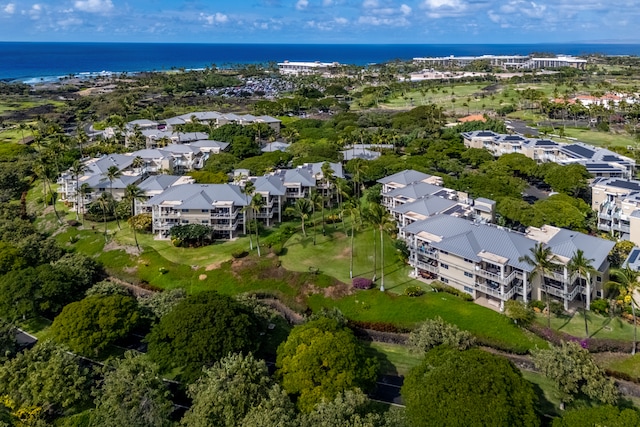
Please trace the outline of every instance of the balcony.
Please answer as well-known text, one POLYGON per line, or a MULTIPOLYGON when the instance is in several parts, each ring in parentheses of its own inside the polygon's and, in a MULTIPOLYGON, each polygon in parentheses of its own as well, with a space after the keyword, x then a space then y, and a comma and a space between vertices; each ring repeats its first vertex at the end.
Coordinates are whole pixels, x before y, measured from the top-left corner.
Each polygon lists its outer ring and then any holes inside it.
POLYGON ((565 277, 563 273, 560 273, 555 271, 552 271, 545 273, 545 277, 547 277, 557 281, 561 283, 564 283, 565 281, 565 277))
POLYGON ((439 269, 438 265, 432 265, 428 263, 417 261, 414 266, 421 270, 436 274, 438 274, 439 270, 439 269))
POLYGON ((560 298, 565 299, 572 301, 578 294, 582 292, 583 287, 577 285, 569 288, 567 294, 564 293, 564 289, 553 287, 555 286, 543 285, 543 291, 560 298))
POLYGON ((512 282, 516 278, 520 276, 520 273, 516 270, 514 270, 508 275, 503 278, 499 274, 491 272, 481 268, 477 268, 475 271, 475 275, 500 283, 504 284, 508 284, 512 282))
POLYGON ((513 298, 513 296, 517 293, 518 287, 514 286, 510 288, 505 288, 504 293, 501 293, 499 287, 495 288, 488 286, 476 284, 475 289, 485 294, 493 296, 497 298, 505 301, 513 298))

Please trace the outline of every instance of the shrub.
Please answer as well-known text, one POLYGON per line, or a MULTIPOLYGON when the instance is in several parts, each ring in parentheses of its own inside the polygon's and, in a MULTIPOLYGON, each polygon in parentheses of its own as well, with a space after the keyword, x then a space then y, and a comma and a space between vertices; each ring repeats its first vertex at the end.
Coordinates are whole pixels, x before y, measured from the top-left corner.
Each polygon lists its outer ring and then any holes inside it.
POLYGON ((461 330, 456 326, 446 322, 439 316, 434 319, 429 319, 424 322, 415 330, 409 335, 409 345, 415 350, 421 352, 425 352, 440 345, 444 345, 461 350, 465 350, 475 344, 475 339, 470 332, 461 330))
POLYGON ((594 299, 591 303, 590 307, 593 312, 599 314, 604 314, 608 313, 609 309, 609 304, 607 300, 601 299, 594 299))
POLYGON ((391 323, 383 322, 362 321, 350 320, 349 319, 348 323, 350 327, 389 333, 406 333, 411 331, 406 328, 399 327, 391 323))
POLYGON ((352 284, 355 289, 357 289, 366 290, 371 288, 373 284, 371 280, 366 278, 358 277, 354 278, 353 277, 352 284))
POLYGON ((287 250, 283 245, 282 243, 278 243, 271 246, 271 250, 274 255, 279 256, 286 254, 287 250))
POLYGON ((231 254, 233 258, 237 259, 242 258, 248 255, 248 251, 247 251, 243 249, 240 249, 233 251, 231 254))
POLYGON ((466 301, 473 301, 473 297, 465 292, 459 290, 453 287, 444 284, 439 282, 434 282, 430 285, 435 291, 440 292, 445 292, 457 296, 466 301))
POLYGON ((559 315, 563 315, 565 313, 563 304, 557 301, 551 301, 550 304, 550 309, 552 313, 559 316, 559 315))
POLYGON ((77 227, 81 225, 82 224, 78 221, 73 219, 67 221, 67 224, 72 227, 77 227))
POLYGON ((418 297, 424 294, 424 289, 419 286, 410 286, 405 289, 404 294, 407 296, 414 297, 418 297))
POLYGON ((546 304, 543 302, 539 300, 533 300, 528 303, 528 306, 533 309, 537 308, 541 313, 546 307, 546 304))
POLYGON ((508 300, 505 305, 505 314, 517 324, 521 326, 525 326, 532 322, 535 317, 534 310, 523 303, 519 301, 513 300, 508 300))

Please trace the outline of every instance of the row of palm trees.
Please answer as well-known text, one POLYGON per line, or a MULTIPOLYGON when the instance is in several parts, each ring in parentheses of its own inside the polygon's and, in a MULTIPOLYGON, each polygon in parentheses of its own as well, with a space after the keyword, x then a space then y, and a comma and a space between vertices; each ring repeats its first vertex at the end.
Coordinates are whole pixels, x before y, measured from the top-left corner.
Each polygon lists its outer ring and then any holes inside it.
MULTIPOLYGON (((611 276, 616 279, 605 283, 605 288, 619 290, 625 297, 626 302, 630 304, 632 311, 634 330, 632 353, 635 355, 637 339, 637 323, 635 309, 636 303, 635 294, 640 287, 640 273, 627 266, 622 269, 610 269, 611 276)), ((591 285, 591 276, 596 270, 591 263, 595 260, 586 257, 582 249, 577 249, 567 264, 571 278, 576 278, 581 281, 585 279, 585 292, 582 300, 585 331, 585 336, 589 338, 588 322, 586 311, 590 309, 591 285)), ((534 247, 530 249, 530 253, 518 259, 534 267, 530 276, 532 280, 536 276, 541 277, 542 284, 546 286, 546 275, 557 268, 560 264, 558 259, 552 252, 550 247, 538 242, 534 247)), ((547 312, 547 327, 551 329, 550 306, 550 293, 545 289, 547 312)))

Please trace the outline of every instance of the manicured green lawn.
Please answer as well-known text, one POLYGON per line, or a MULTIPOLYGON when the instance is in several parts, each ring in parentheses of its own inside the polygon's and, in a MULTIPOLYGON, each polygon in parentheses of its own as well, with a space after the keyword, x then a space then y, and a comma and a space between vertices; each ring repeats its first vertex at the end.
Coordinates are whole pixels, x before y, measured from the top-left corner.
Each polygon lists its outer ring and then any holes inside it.
POLYGON ((380 362, 380 370, 382 374, 393 375, 400 375, 405 376, 414 367, 420 364, 424 356, 419 353, 411 352, 409 348, 405 345, 376 342, 363 342, 369 355, 377 357, 380 362))
MULTIPOLYGON (((580 141, 597 146, 626 147, 628 146, 637 147, 638 143, 632 136, 625 134, 619 135, 606 132, 602 132, 595 130, 579 128, 574 128, 566 127, 565 134, 567 137, 576 138, 580 141)), ((562 142, 573 142, 570 140, 563 140, 562 138, 553 138, 562 142)))
POLYGON ((640 379, 640 354, 633 355, 627 354, 600 353, 593 355, 601 368, 626 374, 636 379, 640 379))
MULTIPOLYGON (((607 316, 603 316, 590 312, 587 315, 590 337, 599 338, 616 339, 630 341, 633 336, 633 326, 619 317, 612 318, 607 316)), ((584 317, 581 312, 576 312, 573 316, 559 317, 552 315, 551 322, 552 328, 580 338, 585 337, 584 317)), ((547 322, 546 315, 538 314, 536 320, 541 324, 546 326, 547 322)))

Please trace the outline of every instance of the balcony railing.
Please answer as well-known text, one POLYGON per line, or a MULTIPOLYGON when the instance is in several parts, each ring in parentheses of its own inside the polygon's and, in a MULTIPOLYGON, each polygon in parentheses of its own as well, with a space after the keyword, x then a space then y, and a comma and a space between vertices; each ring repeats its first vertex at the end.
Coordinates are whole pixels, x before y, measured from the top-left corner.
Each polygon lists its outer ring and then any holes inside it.
POLYGON ((562 283, 566 282, 565 281, 565 277, 563 273, 559 273, 554 271, 549 272, 545 273, 545 276, 553 279, 562 283))
POLYGON ((476 284, 475 289, 481 292, 498 298, 505 301, 511 299, 515 295, 517 291, 517 287, 514 286, 510 288, 506 289, 504 293, 500 292, 500 287, 494 288, 484 285, 476 284))
POLYGON ((430 264, 419 261, 417 261, 414 266, 422 270, 437 274, 439 272, 439 268, 438 265, 434 266, 430 264))
POLYGON ((552 295, 571 301, 576 297, 576 295, 583 291, 583 286, 576 286, 569 288, 567 293, 565 295, 564 289, 553 287, 555 286, 544 285, 542 289, 552 295))
POLYGON ((517 270, 513 270, 508 276, 502 277, 498 274, 480 268, 475 270, 476 275, 504 284, 508 284, 521 274, 517 270))

